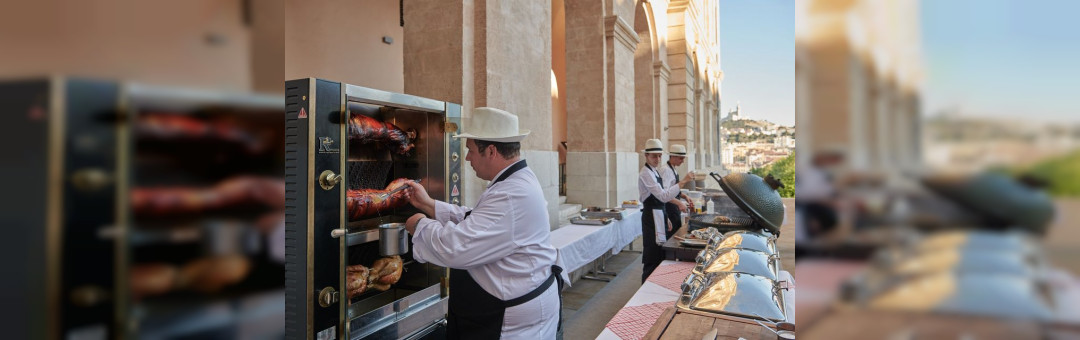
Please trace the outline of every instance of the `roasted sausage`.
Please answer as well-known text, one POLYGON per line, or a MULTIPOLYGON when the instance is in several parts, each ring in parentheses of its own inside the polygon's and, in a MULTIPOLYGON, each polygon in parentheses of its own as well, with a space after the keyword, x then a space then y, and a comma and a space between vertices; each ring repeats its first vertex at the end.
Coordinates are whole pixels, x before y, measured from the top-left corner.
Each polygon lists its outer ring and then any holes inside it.
POLYGON ((352 113, 350 117, 350 121, 348 129, 348 136, 349 140, 367 144, 374 143, 388 147, 394 152, 398 154, 405 154, 414 147, 410 140, 410 133, 404 131, 391 123, 385 123, 359 113, 352 113))
POLYGON ((405 190, 399 191, 385 198, 380 201, 381 194, 391 191, 405 185, 410 180, 405 178, 398 178, 393 181, 383 190, 368 189, 348 190, 347 195, 347 207, 350 220, 356 220, 360 218, 403 206, 408 203, 405 190))
POLYGON ((268 144, 261 140, 256 136, 231 123, 223 121, 207 121, 179 114, 165 113, 143 114, 135 124, 135 131, 138 138, 160 140, 215 140, 243 145, 248 152, 258 153, 266 150, 268 144))
POLYGON ((260 204, 269 208, 279 210, 284 208, 284 182, 279 179, 248 176, 243 176, 228 179, 212 187, 205 188, 191 187, 157 187, 153 188, 137 187, 132 190, 131 202, 134 213, 139 216, 165 216, 170 215, 198 213, 252 204, 260 204))

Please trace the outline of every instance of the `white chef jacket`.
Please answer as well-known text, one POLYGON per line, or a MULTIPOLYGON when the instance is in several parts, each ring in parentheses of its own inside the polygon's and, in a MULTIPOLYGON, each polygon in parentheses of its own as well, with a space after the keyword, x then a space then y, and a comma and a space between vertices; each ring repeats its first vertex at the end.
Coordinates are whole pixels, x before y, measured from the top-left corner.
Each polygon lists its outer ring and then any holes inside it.
MULTIPOLYGON (((542 190, 534 173, 527 166, 485 190, 475 208, 471 209, 437 201, 435 205, 435 219, 424 218, 419 221, 413 235, 413 258, 420 263, 431 263, 445 267, 467 270, 477 284, 493 296, 506 301, 522 296, 537 288, 552 274, 550 268, 556 261, 556 251, 550 242, 549 218, 542 190), (466 221, 465 213, 469 211, 473 211, 466 221)), ((503 337, 546 338, 549 330, 552 339, 557 324, 558 302, 557 285, 553 284, 545 293, 524 304, 509 308, 504 316, 503 337), (538 316, 550 322, 538 323, 538 316)), ((502 175, 504 168, 495 178, 502 175)))
POLYGON ((639 179, 638 183, 640 202, 644 202, 650 194, 662 202, 666 203, 675 198, 680 192, 680 187, 672 185, 666 185, 662 188, 660 184, 654 179, 658 174, 664 182, 664 173, 671 170, 663 170, 668 166, 665 164, 651 170, 647 166, 643 166, 639 173, 639 179))
MULTIPOLYGON (((675 170, 672 168, 670 164, 665 163, 659 167, 663 170, 659 172, 661 176, 664 187, 667 188, 674 186, 676 186, 677 182, 675 174, 675 170)), ((669 201, 663 201, 666 203, 669 201)))

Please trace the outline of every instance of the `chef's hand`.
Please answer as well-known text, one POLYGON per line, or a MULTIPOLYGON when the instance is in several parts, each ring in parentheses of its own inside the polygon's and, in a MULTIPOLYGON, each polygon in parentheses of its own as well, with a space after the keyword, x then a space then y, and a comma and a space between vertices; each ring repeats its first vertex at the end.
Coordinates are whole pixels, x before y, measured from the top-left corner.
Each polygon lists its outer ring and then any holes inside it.
POLYGON ((692 212, 696 212, 696 207, 693 202, 693 201, 688 199, 685 201, 687 205, 687 209, 692 212))
POLYGON ((421 213, 417 213, 410 217, 406 222, 405 227, 409 234, 413 234, 418 223, 421 219, 427 217, 421 213))
POLYGON ((681 200, 676 200, 675 203, 680 211, 683 213, 687 213, 688 212, 686 204, 681 200))
POLYGON ((666 230, 670 232, 670 230, 671 232, 673 227, 670 220, 668 220, 667 222, 666 220, 667 227, 666 225, 666 230))
POLYGON ((434 213, 435 201, 428 194, 425 188, 420 184, 414 181, 410 181, 406 183, 410 188, 405 190, 407 199, 409 200, 409 203, 424 213, 430 216, 434 216, 435 212, 434 213))
POLYGON ((694 179, 694 172, 690 171, 686 175, 682 177, 678 183, 678 186, 682 186, 694 179))

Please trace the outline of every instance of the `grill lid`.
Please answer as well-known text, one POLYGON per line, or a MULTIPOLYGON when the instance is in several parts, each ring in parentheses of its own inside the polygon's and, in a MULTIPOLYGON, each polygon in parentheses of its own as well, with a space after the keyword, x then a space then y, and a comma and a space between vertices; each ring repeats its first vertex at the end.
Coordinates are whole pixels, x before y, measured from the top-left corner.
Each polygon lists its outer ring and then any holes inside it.
POLYGON ((923 184, 930 189, 947 198, 987 218, 989 223, 1007 227, 1015 226, 1041 234, 1045 232, 1054 215, 1054 205, 1045 192, 1027 187, 1005 175, 992 173, 983 173, 971 176, 954 176, 939 174, 931 175, 923 178, 923 184))
POLYGON ((732 173, 722 178, 716 173, 709 174, 717 181, 728 196, 753 219, 771 232, 778 235, 785 216, 785 209, 780 196, 776 189, 784 185, 770 175, 763 179, 759 176, 747 173, 732 173))

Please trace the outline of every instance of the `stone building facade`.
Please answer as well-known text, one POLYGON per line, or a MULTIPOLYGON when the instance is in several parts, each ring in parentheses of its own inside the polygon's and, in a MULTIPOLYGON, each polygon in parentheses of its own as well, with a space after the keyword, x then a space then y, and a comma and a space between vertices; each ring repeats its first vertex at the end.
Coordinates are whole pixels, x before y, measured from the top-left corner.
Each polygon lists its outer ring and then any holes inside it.
POLYGON ((921 140, 920 91, 923 74, 919 34, 918 1, 844 0, 810 0, 797 2, 798 12, 796 23, 796 88, 797 134, 799 138, 800 162, 808 162, 812 154, 826 149, 846 153, 846 167, 851 170, 887 174, 921 167, 921 140))
MULTIPOLYGON (((617 206, 622 200, 637 199, 637 173, 643 162, 639 152, 647 138, 660 138, 666 144, 685 144, 690 153, 682 171, 720 165, 719 112, 721 71, 718 23, 718 0, 451 0, 375 0, 358 2, 341 0, 287 1, 286 7, 286 78, 319 77, 462 104, 465 118, 473 107, 494 106, 516 113, 522 126, 533 132, 522 144, 523 153, 543 186, 553 229, 558 225, 560 169, 565 169, 566 200, 588 206, 617 206)), ((486 184, 467 172, 463 196, 465 205, 473 205, 486 184)))

